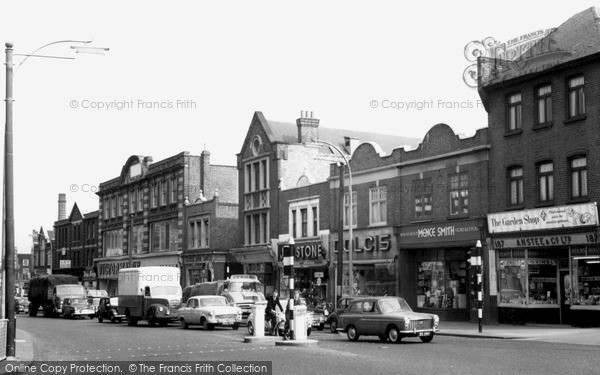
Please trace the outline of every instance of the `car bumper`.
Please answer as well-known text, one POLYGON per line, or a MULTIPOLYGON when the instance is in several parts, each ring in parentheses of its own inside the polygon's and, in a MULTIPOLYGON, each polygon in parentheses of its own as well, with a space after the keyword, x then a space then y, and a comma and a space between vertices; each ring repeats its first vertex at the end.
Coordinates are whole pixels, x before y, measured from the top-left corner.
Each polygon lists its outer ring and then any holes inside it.
POLYGON ((210 318, 207 318, 208 323, 217 326, 232 326, 236 324, 241 324, 242 320, 238 318, 234 319, 230 319, 214 318, 208 317, 210 318))
POLYGON ((84 315, 87 316, 91 315, 95 315, 95 311, 91 309, 83 309, 81 310, 77 310, 73 311, 73 315, 76 316, 84 315))

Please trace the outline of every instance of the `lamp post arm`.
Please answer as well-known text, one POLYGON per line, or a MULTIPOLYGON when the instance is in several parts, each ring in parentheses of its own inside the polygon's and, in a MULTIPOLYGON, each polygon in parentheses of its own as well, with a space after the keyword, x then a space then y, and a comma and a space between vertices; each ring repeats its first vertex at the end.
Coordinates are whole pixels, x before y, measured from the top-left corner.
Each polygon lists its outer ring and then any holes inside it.
POLYGON ((25 57, 17 66, 17 70, 30 56, 35 55, 35 53, 46 47, 57 44, 66 43, 78 43, 87 44, 92 43, 93 39, 88 41, 74 40, 64 40, 56 41, 49 43, 46 44, 38 48, 29 54, 25 56, 25 57))

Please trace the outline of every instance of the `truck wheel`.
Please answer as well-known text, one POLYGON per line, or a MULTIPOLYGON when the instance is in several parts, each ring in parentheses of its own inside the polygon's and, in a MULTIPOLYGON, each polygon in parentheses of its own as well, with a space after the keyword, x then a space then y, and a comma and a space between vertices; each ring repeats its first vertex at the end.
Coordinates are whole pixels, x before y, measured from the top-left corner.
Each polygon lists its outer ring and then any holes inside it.
POLYGON ((103 322, 103 319, 99 314, 98 318, 98 322, 101 323, 103 322))
POLYGON ((115 313, 111 313, 110 316, 110 322, 114 324, 116 321, 114 314, 115 313))
POLYGON ((238 330, 239 328, 239 323, 234 323, 232 327, 233 330, 238 330))
POLYGON ((148 317, 148 324, 152 327, 154 327, 156 324, 156 318, 152 315, 148 317))

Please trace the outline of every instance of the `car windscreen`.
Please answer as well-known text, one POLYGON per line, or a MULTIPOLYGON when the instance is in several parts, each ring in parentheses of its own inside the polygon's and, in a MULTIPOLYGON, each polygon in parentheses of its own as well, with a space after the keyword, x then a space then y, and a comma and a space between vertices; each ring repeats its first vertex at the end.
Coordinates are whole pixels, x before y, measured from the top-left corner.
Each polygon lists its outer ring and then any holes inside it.
POLYGON ((228 287, 229 291, 232 292, 242 292, 247 291, 258 292, 262 292, 262 284, 259 283, 261 282, 252 282, 230 281, 228 287))
POLYGON ((200 299, 200 305, 204 307, 213 306, 227 306, 227 300, 224 298, 204 298, 200 299))
POLYGON ((386 313, 400 311, 412 311, 410 307, 407 302, 403 299, 399 298, 391 298, 387 299, 383 299, 379 300, 379 306, 382 313, 386 313))
POLYGON ((87 305, 88 303, 88 301, 84 298, 75 298, 71 299, 71 304, 74 305, 80 305, 84 304, 87 305))

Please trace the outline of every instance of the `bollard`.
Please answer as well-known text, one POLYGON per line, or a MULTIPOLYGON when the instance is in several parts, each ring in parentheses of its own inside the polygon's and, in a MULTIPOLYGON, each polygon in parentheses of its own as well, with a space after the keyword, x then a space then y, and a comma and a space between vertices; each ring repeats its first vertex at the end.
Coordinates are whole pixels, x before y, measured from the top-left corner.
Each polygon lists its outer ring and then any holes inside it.
POLYGON ((264 317, 266 305, 262 304, 252 304, 252 310, 254 318, 252 323, 254 327, 253 337, 264 337, 265 325, 264 317))
POLYGON ((307 325, 306 321, 307 317, 307 310, 305 305, 294 306, 294 313, 293 328, 295 335, 294 339, 297 340, 303 340, 303 341, 307 340, 307 325))

